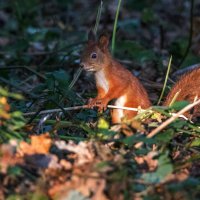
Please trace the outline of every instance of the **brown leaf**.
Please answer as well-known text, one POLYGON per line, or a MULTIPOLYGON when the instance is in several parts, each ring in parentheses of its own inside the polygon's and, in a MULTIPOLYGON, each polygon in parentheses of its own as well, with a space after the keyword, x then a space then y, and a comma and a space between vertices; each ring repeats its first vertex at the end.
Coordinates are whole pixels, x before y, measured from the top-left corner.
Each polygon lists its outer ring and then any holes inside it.
POLYGON ((72 169, 72 164, 70 162, 63 159, 61 161, 60 159, 60 164, 64 169, 68 170, 72 169))
POLYGON ((77 158, 76 159, 75 165, 82 165, 93 161, 95 157, 94 153, 91 147, 91 143, 81 142, 78 145, 71 141, 67 144, 62 141, 60 142, 55 142, 56 146, 60 149, 64 149, 74 153, 77 154, 77 158))
POLYGON ((20 143, 18 151, 21 156, 25 155, 24 154, 28 155, 37 154, 46 154, 48 153, 52 143, 51 139, 48 134, 49 133, 44 134, 36 136, 37 135, 31 136, 31 144, 29 144, 23 141, 20 143))
POLYGON ((58 184, 49 189, 49 194, 54 200, 54 198, 59 199, 63 199, 63 200, 68 198, 70 194, 70 192, 75 190, 79 192, 84 196, 86 197, 90 197, 91 200, 107 200, 107 198, 104 193, 106 182, 104 179, 98 178, 98 174, 94 173, 92 173, 87 176, 79 176, 74 174, 72 177, 70 181, 66 182, 63 184, 58 184))
POLYGON ((0 146, 0 172, 2 173, 6 173, 9 166, 14 166, 14 165, 22 163, 22 159, 19 158, 15 156, 15 146, 13 146, 9 144, 4 144, 0 146))
POLYGON ((158 166, 158 162, 155 158, 154 160, 155 155, 157 155, 157 152, 153 151, 149 152, 147 155, 143 156, 137 156, 134 158, 139 165, 141 165, 145 163, 147 164, 150 171, 154 171, 157 167, 158 166))

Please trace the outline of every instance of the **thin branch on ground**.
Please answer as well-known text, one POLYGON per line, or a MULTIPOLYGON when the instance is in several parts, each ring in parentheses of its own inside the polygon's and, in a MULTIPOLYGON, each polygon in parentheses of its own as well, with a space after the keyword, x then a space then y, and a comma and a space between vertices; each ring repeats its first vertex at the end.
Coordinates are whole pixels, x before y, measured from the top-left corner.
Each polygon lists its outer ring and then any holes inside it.
MULTIPOLYGON (((150 132, 147 136, 147 138, 151 138, 156 135, 156 134, 162 130, 176 119, 186 112, 193 108, 195 106, 199 104, 200 104, 200 99, 188 105, 181 110, 177 113, 165 121, 159 126, 150 132)), ((138 142, 140 143, 135 144, 135 148, 140 148, 143 144, 143 142, 138 142)))
MULTIPOLYGON (((47 114, 59 112, 67 111, 76 110, 84 109, 88 109, 90 107, 87 105, 83 105, 81 106, 77 106, 64 108, 62 109, 64 110, 60 109, 53 109, 40 111, 38 114, 42 115, 43 114, 47 114)), ((133 111, 144 111, 144 110, 140 108, 136 108, 126 107, 120 106, 108 105, 107 108, 118 109, 128 110, 133 111)), ((28 112, 30 113, 25 113, 22 115, 27 116, 31 116, 36 114, 36 112, 28 112)))

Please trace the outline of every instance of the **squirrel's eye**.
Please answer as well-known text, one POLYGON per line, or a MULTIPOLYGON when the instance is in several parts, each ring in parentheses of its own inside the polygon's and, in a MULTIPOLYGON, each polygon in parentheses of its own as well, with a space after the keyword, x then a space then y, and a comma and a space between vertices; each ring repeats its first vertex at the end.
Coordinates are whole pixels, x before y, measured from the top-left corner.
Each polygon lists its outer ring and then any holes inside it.
POLYGON ((91 56, 92 59, 96 59, 97 58, 97 54, 96 53, 92 53, 91 56))

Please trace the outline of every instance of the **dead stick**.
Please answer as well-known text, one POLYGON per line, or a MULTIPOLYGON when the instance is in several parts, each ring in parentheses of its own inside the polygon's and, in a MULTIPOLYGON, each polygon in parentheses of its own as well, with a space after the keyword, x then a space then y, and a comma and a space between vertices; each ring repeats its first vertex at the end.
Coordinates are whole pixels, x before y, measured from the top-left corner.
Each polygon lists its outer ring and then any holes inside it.
MULTIPOLYGON (((51 109, 49 110, 44 110, 39 112, 38 114, 40 115, 44 114, 48 114, 56 112, 62 112, 62 110, 60 109, 51 109)), ((73 107, 63 108, 63 110, 68 111, 73 110, 77 110, 87 108, 89 107, 86 105, 82 105, 84 106, 75 106, 73 107)), ((36 114, 36 112, 31 112, 27 113, 23 113, 23 116, 31 116, 36 114)))
POLYGON ((144 109, 138 108, 127 107, 119 106, 112 105, 108 105, 107 108, 116 109, 128 110, 132 111, 136 111, 136 112, 140 111, 144 111, 144 109))
MULTIPOLYGON (((199 104, 200 104, 200 99, 196 101, 191 104, 188 105, 181 110, 177 113, 168 119, 159 126, 150 132, 147 136, 147 138, 152 138, 154 136, 168 125, 171 123, 181 115, 191 109, 195 106, 199 104)), ((140 142, 134 145, 136 146, 133 147, 137 148, 140 148, 143 144, 143 142, 140 142)))
MULTIPOLYGON (((136 112, 140 110, 143 111, 142 109, 133 108, 129 107, 116 106, 112 105, 110 105, 106 106, 109 108, 116 109, 122 109, 127 110, 136 111, 136 112)), ((75 110, 84 109, 88 109, 89 107, 88 105, 84 105, 82 106, 78 106, 63 108, 63 110, 68 111, 75 110)), ((49 110, 44 110, 39 112, 39 115, 44 114, 48 114, 56 112, 62 112, 62 110, 60 109, 53 109, 49 110)), ((31 112, 27 113, 24 113, 23 116, 31 116, 36 114, 36 112, 31 112)))

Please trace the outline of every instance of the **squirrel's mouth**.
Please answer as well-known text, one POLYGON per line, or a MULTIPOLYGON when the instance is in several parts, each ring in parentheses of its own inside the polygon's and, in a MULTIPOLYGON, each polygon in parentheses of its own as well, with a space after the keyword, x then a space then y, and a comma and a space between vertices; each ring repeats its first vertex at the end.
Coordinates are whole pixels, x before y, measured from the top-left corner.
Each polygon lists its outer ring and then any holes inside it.
POLYGON ((96 71, 94 67, 92 66, 84 66, 84 68, 83 66, 84 70, 91 72, 92 72, 96 71))
POLYGON ((96 71, 93 67, 85 67, 84 69, 87 71, 91 72, 96 71))
POLYGON ((82 62, 80 65, 82 68, 83 66, 83 69, 87 71, 92 72, 96 71, 94 66, 90 65, 86 65, 86 64, 82 62))

